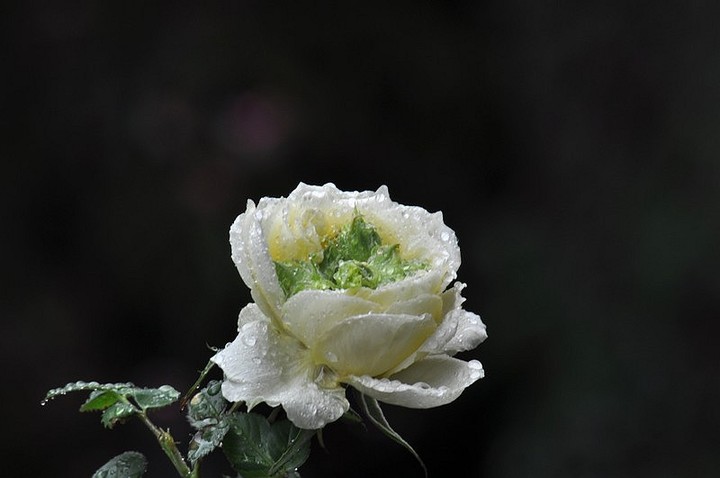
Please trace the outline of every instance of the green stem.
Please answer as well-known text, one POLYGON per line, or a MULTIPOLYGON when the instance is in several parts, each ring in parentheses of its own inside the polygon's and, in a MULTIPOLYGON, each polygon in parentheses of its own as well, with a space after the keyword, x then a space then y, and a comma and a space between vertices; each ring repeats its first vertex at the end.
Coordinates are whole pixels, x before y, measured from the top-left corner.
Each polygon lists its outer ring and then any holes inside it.
POLYGON ((190 478, 200 478, 199 471, 200 460, 197 460, 199 461, 196 461, 191 473, 190 478))
POLYGON ((207 376, 212 368, 214 367, 215 363, 209 360, 204 369, 200 373, 200 375, 196 382, 189 389, 182 398, 180 402, 180 406, 181 410, 184 409, 188 402, 192 397, 193 393, 195 393, 207 376))
POLYGON ((178 449, 172 436, 169 432, 159 428, 152 423, 144 411, 139 411, 138 416, 143 423, 152 431, 161 447, 179 474, 183 478, 199 478, 197 466, 191 471, 178 449))

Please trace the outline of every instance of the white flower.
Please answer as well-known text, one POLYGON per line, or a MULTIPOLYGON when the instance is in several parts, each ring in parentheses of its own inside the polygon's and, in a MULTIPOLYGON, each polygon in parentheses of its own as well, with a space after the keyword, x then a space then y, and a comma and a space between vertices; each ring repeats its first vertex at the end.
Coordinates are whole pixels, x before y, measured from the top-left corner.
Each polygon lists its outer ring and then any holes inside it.
POLYGON ((449 403, 458 397, 464 389, 484 375, 481 364, 475 360, 467 362, 453 357, 455 353, 472 349, 487 337, 484 324, 476 314, 463 310, 461 292, 465 284, 454 282, 461 257, 455 233, 443 223, 442 214, 392 202, 384 185, 375 192, 342 192, 331 183, 320 187, 301 184, 286 198, 262 198, 257 205, 248 200, 247 210, 236 219, 230 230, 232 257, 245 283, 250 287, 254 302, 240 312, 237 338, 211 359, 225 371, 222 393, 230 402, 244 401, 251 408, 262 401, 272 406, 282 405, 291 421, 300 428, 317 429, 341 417, 348 409, 344 384, 380 401, 413 408, 429 408, 449 403))

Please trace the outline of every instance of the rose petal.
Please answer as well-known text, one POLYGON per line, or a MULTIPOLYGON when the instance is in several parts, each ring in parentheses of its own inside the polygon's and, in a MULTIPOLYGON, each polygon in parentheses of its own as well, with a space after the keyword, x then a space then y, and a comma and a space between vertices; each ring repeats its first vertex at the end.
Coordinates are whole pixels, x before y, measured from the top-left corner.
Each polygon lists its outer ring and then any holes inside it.
POLYGON ((384 313, 395 314, 421 315, 429 313, 438 324, 442 318, 442 301, 440 296, 431 294, 421 294, 408 300, 398 301, 390 305, 387 309, 383 310, 384 313))
POLYGON ((380 375, 393 368, 418 348, 434 330, 436 325, 430 314, 419 316, 396 314, 366 314, 343 320, 327 331, 319 338, 312 350, 312 357, 315 362, 325 364, 341 376, 346 375, 380 375))
POLYGON ((459 352, 473 349, 487 338, 486 327, 478 315, 460 308, 465 299, 460 295, 466 284, 456 282, 452 288, 443 293, 442 297, 443 303, 443 312, 444 316, 440 325, 419 351, 420 356, 438 354, 446 354, 453 355, 459 352))
POLYGON ((275 267, 269 255, 267 244, 260 222, 263 213, 256 208, 252 201, 248 201, 246 212, 238 216, 230 228, 230 240, 233 260, 243 280, 251 290, 251 295, 260 308, 270 317, 278 318, 280 305, 284 300, 284 294, 281 288, 275 271, 275 267))
POLYGON ((473 360, 468 362, 441 355, 427 358, 414 364, 389 378, 374 378, 370 376, 352 376, 346 381, 361 392, 378 400, 391 404, 412 408, 429 408, 444 405, 453 401, 470 385, 485 375, 480 362, 473 360))
POLYGON ((442 281, 445 274, 439 270, 428 270, 430 271, 420 272, 404 279, 399 281, 383 285, 375 289, 362 288, 356 291, 355 295, 377 303, 386 308, 393 304, 398 302, 412 300, 419 296, 429 294, 441 294, 444 288, 442 281))
POLYGON ((456 309, 448 314, 443 322, 449 324, 455 324, 453 328, 454 332, 449 341, 439 350, 435 350, 433 353, 441 352, 446 354, 453 355, 459 352, 474 349, 488 337, 485 325, 477 314, 461 309, 456 309))
POLYGON ((466 284, 459 282, 455 282, 452 287, 446 290, 442 293, 443 307, 443 314, 446 314, 455 309, 460 308, 465 301, 461 294, 462 290, 466 287, 466 284))
POLYGON ((316 429, 338 419, 349 407, 342 388, 336 385, 329 388, 320 387, 315 381, 317 368, 309 366, 306 349, 292 337, 278 333, 267 318, 255 304, 250 304, 241 311, 239 332, 237 338, 211 359, 225 372, 225 379, 222 385, 222 392, 225 398, 233 402, 245 402, 250 409, 262 401, 272 406, 282 405, 291 421, 301 428, 316 429))
POLYGON ((338 291, 320 290, 306 290, 293 295, 284 305, 282 311, 282 321, 287 330, 294 335, 307 346, 313 348, 320 335, 334 326, 339 322, 349 317, 379 311, 380 307, 373 302, 338 291))
POLYGON ((349 408, 349 403, 345 397, 345 390, 341 387, 329 389, 319 387, 316 383, 309 381, 298 382, 294 388, 286 390, 281 402, 288 418, 292 422, 299 428, 308 429, 318 429, 340 418, 349 408))
POLYGON ((258 206, 263 212, 263 230, 267 239, 270 256, 274 261, 284 262, 307 257, 322 250, 321 239, 318 234, 318 230, 325 230, 325 219, 321 211, 306 208, 303 203, 282 198, 262 198, 258 206))
POLYGON ((420 348, 417 352, 421 355, 430 355, 441 354, 454 355, 459 352, 473 349, 487 338, 486 327, 479 316, 471 312, 459 308, 448 313, 434 332, 420 348))
POLYGON ((432 269, 443 271, 442 289, 454 280, 461 262, 459 246, 454 231, 444 224, 441 212, 431 213, 421 207, 401 205, 390 200, 387 194, 387 189, 378 190, 378 199, 359 202, 358 208, 376 228, 386 243, 392 244, 396 243, 400 245, 400 252, 403 258, 428 260, 432 269))

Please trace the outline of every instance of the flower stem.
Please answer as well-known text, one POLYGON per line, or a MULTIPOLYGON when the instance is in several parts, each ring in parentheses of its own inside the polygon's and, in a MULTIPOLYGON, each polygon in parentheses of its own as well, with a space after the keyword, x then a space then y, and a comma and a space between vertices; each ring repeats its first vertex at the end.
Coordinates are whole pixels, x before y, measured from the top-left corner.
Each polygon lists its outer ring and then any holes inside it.
POLYGON ((184 409, 188 402, 191 398, 193 393, 196 392, 209 373, 212 368, 214 367, 215 363, 210 360, 205 367, 200 373, 200 375, 196 382, 189 389, 182 398, 180 402, 180 406, 181 410, 184 409))
POLYGON ((137 415, 140 419, 152 432, 156 438, 160 446, 179 474, 183 478, 199 478, 197 466, 191 471, 178 449, 172 436, 168 431, 160 429, 152 423, 145 412, 141 411, 137 415))

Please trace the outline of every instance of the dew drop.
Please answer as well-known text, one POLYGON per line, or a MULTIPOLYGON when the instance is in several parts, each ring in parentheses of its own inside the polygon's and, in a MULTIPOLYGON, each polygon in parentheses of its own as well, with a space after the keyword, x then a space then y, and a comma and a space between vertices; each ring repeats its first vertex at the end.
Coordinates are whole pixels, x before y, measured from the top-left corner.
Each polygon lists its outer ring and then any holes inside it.
POLYGON ((253 335, 243 335, 242 340, 246 345, 251 347, 255 345, 257 341, 257 338, 253 335))
POLYGON ((450 236, 448 232, 442 232, 441 235, 441 240, 444 241, 448 241, 450 238, 450 236))
POLYGON ((251 360, 254 364, 259 365, 261 362, 261 358, 257 357, 253 357, 251 360))
POLYGON ((470 379, 474 381, 479 379, 484 376, 484 371, 480 362, 476 360, 471 360, 468 364, 470 379))
POLYGON ((332 352, 329 352, 329 351, 325 353, 325 356, 328 361, 332 363, 336 363, 338 362, 338 358, 337 355, 332 352))

